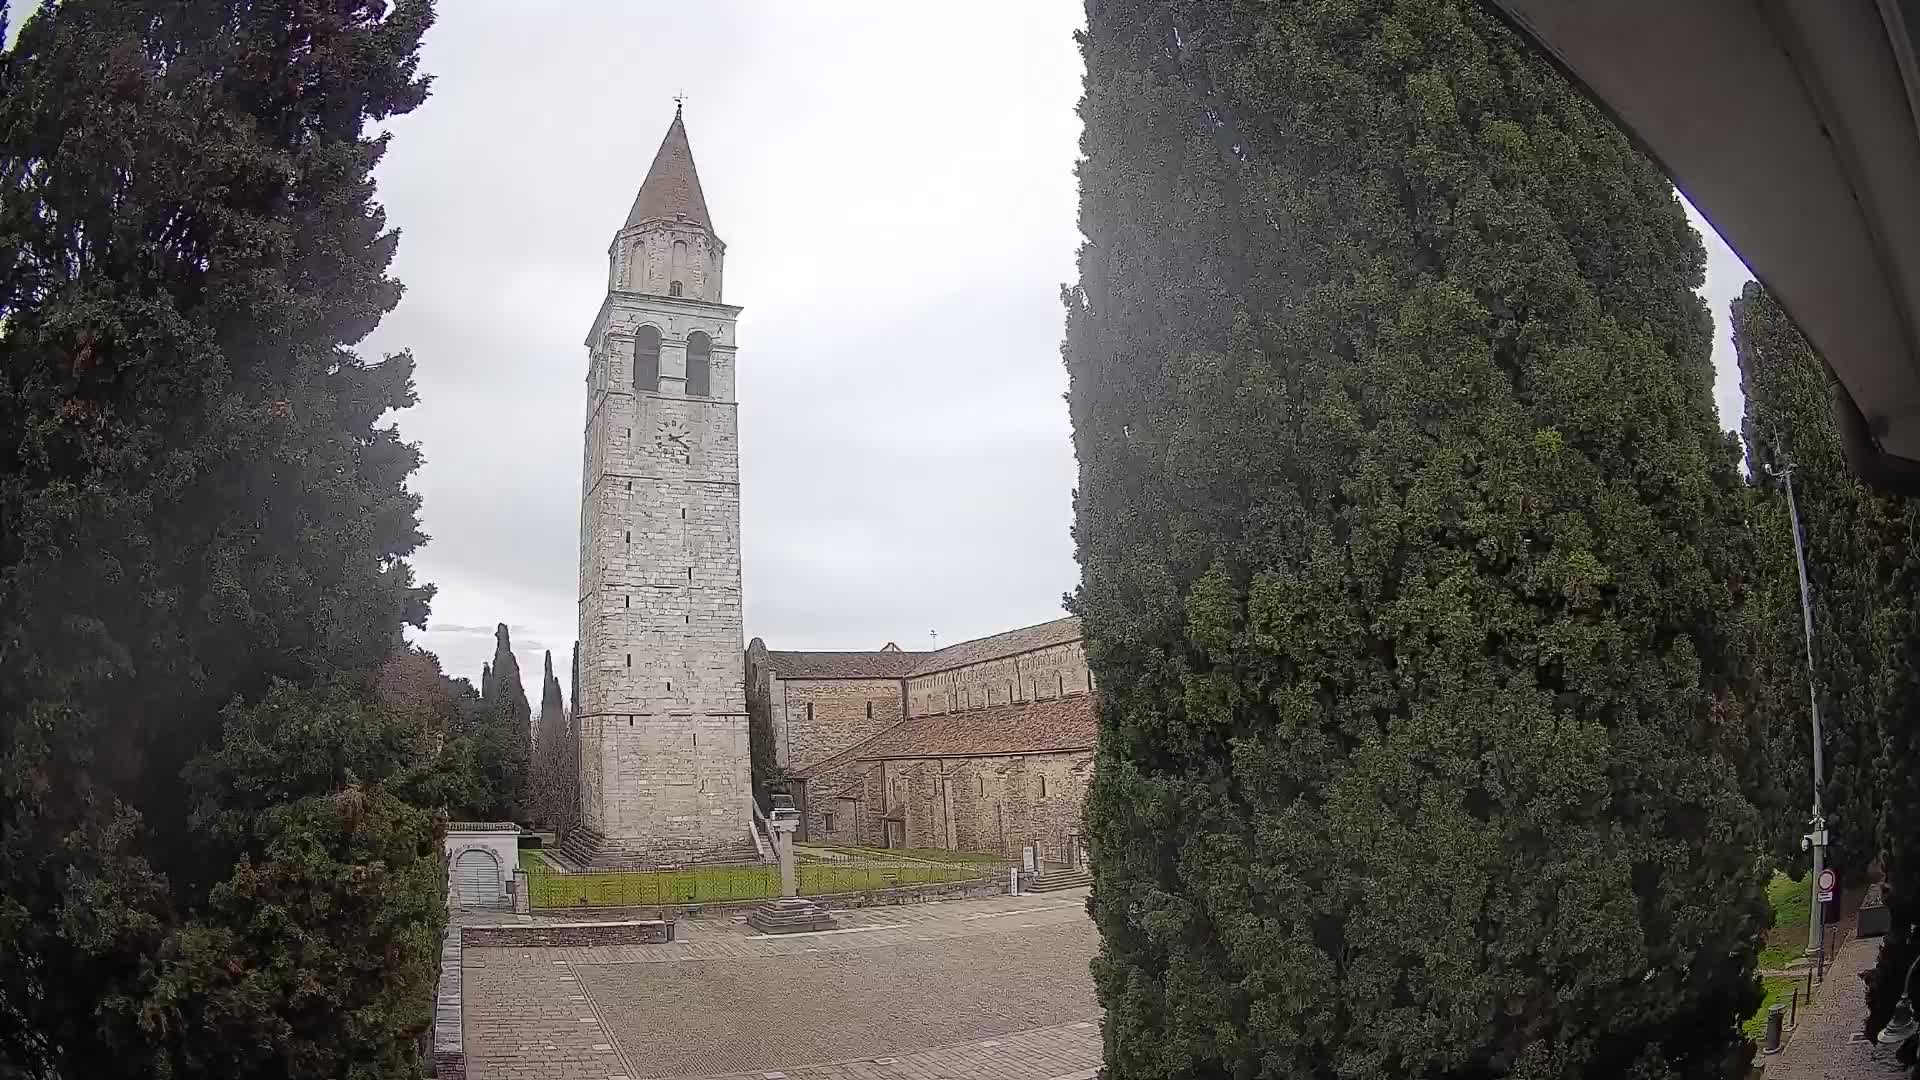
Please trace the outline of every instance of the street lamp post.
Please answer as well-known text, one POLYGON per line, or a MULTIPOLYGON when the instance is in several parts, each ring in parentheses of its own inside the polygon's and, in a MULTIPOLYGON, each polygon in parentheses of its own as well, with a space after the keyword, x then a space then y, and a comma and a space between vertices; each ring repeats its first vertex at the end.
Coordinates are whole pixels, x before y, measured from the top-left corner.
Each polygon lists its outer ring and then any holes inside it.
POLYGON ((1822 804, 1823 762, 1823 744, 1814 661, 1813 628, 1810 595, 1800 524, 1792 481, 1792 465, 1790 459, 1782 468, 1769 467, 1767 472, 1781 479, 1787 495, 1799 586, 1807 660, 1812 731, 1812 802, 1811 831, 1803 837, 1803 848, 1811 852, 1810 919, 1807 953, 1814 961, 1817 970, 1824 966, 1824 922, 1818 891, 1828 839, 1822 804))

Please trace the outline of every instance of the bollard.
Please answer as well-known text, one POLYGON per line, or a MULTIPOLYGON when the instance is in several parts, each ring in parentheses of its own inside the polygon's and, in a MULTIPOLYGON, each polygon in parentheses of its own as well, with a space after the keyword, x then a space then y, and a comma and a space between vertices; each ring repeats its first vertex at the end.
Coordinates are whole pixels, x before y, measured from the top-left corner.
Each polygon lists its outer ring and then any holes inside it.
POLYGON ((1797 1006, 1800 992, 1798 987, 1793 987, 1787 1027, 1791 1029, 1797 1026, 1797 1006))
POLYGON ((1767 1055, 1778 1054, 1781 1050, 1783 1019, 1786 1007, 1777 1003, 1769 1007, 1766 1019, 1764 1040, 1762 1053, 1767 1055))

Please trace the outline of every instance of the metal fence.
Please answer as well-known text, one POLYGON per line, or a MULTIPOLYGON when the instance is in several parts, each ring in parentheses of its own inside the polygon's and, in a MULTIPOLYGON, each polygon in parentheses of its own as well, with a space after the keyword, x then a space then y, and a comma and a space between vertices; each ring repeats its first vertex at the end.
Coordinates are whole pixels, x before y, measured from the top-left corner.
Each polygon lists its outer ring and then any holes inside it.
MULTIPOLYGON (((780 876, 776 865, 751 864, 696 867, 676 870, 565 873, 548 868, 527 868, 529 905, 539 909, 658 906, 766 899, 780 896, 780 876)), ((914 859, 850 858, 842 860, 801 861, 796 868, 798 892, 804 896, 880 891, 905 886, 999 879, 1006 871, 997 863, 941 863, 914 859)))

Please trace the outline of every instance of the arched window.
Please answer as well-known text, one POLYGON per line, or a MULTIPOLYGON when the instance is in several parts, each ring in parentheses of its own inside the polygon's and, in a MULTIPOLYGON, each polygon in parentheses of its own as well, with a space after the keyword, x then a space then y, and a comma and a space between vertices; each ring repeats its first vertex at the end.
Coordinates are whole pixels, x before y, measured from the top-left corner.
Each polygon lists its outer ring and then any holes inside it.
POLYGON ((688 335, 686 359, 686 392, 688 396, 711 397, 711 368, 710 359, 711 345, 710 338, 703 332, 696 331, 688 335))
POLYGON ((669 295, 678 296, 683 294, 682 283, 689 279, 689 249, 686 241, 675 241, 671 246, 669 278, 671 282, 669 295))
POLYGON ((678 297, 683 295, 683 283, 679 280, 670 281, 668 294, 669 296, 678 297))
POLYGON ((651 325, 641 327, 636 334, 633 370, 634 387, 637 391, 657 392, 659 383, 661 332, 651 325))

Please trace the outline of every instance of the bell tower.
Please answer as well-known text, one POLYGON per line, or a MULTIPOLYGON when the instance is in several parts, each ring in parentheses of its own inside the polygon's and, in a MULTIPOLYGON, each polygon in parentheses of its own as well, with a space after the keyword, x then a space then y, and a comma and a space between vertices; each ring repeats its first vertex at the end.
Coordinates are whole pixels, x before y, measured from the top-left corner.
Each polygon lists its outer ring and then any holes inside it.
POLYGON ((582 665, 578 723, 581 821, 566 846, 575 859, 596 866, 660 865, 753 854, 742 635, 735 330, 740 308, 722 304, 724 245, 713 228, 679 108, 609 252, 608 291, 589 332, 579 556, 579 635, 582 665))

